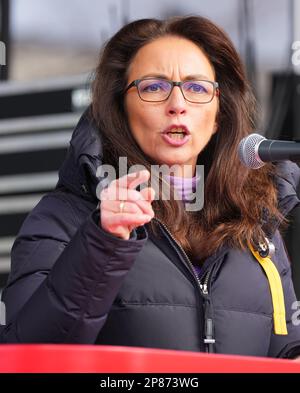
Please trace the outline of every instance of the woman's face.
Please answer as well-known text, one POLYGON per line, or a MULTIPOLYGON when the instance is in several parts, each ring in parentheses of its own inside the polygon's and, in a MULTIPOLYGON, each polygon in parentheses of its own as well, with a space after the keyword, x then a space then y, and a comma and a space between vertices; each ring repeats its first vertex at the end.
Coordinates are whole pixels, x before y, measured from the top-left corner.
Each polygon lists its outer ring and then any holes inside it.
MULTIPOLYGON (((177 164, 178 168, 175 175, 184 176, 184 165, 191 165, 194 171, 198 155, 208 143, 212 136, 217 131, 216 117, 218 109, 218 99, 216 95, 210 103, 202 104, 192 103, 185 100, 179 87, 174 87, 170 97, 165 102, 145 102, 140 99, 136 87, 132 87, 127 91, 125 99, 125 106, 131 131, 140 148, 158 164, 171 166, 177 164), (184 138, 186 142, 182 144, 182 136, 173 134, 184 130, 189 135, 184 138)), ((190 79, 199 79, 215 81, 214 70, 207 57, 202 50, 191 41, 183 38, 172 36, 167 36, 158 39, 146 45, 139 50, 130 65, 128 72, 128 84, 137 79, 159 76, 174 81, 184 81, 190 79)))

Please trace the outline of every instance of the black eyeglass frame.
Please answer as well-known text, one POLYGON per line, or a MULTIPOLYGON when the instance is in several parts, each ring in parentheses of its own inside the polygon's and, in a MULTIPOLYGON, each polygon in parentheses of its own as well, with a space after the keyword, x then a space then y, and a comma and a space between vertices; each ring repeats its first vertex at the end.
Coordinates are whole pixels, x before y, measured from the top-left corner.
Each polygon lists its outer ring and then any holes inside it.
POLYGON ((214 81, 204 80, 199 79, 193 81, 201 82, 207 82, 212 84, 213 86, 213 93, 211 99, 208 101, 202 102, 192 101, 186 98, 183 91, 182 87, 181 87, 183 83, 190 82, 194 82, 192 81, 194 80, 178 81, 180 82, 160 78, 156 78, 152 77, 153 78, 145 78, 133 80, 126 88, 124 91, 124 95, 131 87, 136 87, 138 92, 139 97, 142 101, 149 102, 163 102, 169 99, 170 96, 173 90, 174 86, 178 86, 180 89, 183 96, 186 101, 193 103, 200 104, 204 104, 209 103, 212 101, 216 94, 218 95, 219 90, 219 86, 218 82, 214 81), (153 80, 151 79, 165 80, 163 81, 169 82, 172 86, 172 87, 169 94, 165 99, 161 100, 146 100, 141 97, 138 85, 139 85, 140 82, 147 80, 153 80))

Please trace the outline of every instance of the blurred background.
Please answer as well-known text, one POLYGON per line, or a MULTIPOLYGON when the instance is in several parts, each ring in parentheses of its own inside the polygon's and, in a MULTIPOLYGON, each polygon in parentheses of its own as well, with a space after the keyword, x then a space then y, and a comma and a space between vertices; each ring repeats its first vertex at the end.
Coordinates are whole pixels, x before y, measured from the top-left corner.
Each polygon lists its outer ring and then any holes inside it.
MULTIPOLYGON (((300 0, 186 0, 182 2, 171 0, 91 0, 87 2, 76 0, 0 0, 0 41, 5 42, 5 55, 6 65, 0 67, 0 289, 4 286, 10 269, 10 250, 15 237, 25 217, 45 193, 54 188, 57 180, 57 172, 66 153, 73 128, 90 101, 89 87, 100 49, 104 42, 124 24, 135 19, 152 17, 163 18, 175 15, 198 14, 209 18, 224 28, 233 41, 245 64, 260 107, 260 115, 256 130, 270 138, 300 140, 300 0)), ((285 240, 292 264, 293 278, 298 300, 300 296, 300 208, 292 213, 290 229, 285 233, 285 240)))

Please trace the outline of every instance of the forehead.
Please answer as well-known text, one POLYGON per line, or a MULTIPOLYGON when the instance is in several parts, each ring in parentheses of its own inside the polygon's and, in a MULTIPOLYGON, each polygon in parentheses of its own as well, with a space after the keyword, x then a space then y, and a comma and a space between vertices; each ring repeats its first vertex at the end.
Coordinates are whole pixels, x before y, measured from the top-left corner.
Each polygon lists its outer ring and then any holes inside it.
POLYGON ((140 49, 135 56, 132 61, 127 72, 128 80, 138 79, 146 75, 157 74, 165 75, 166 77, 171 78, 177 75, 183 78, 191 75, 200 74, 206 76, 211 79, 213 79, 215 75, 213 67, 208 58, 202 49, 190 40, 181 37, 171 36, 164 36, 166 37, 159 38, 147 44, 140 49))

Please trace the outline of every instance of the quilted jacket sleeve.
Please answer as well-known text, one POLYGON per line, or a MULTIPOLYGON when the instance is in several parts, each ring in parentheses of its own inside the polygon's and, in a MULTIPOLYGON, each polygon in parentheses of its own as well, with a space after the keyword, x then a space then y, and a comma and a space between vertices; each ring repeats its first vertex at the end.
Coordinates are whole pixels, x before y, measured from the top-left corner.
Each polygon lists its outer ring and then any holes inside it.
POLYGON ((105 321, 107 314, 118 292, 124 277, 131 267, 147 238, 147 234, 143 227, 139 227, 139 235, 125 241, 109 234, 98 226, 99 214, 97 210, 87 215, 80 223, 75 211, 62 192, 57 191, 45 196, 26 219, 12 249, 12 264, 10 277, 1 298, 6 308, 6 325, 1 327, 0 342, 9 343, 76 343, 93 344, 105 321))

